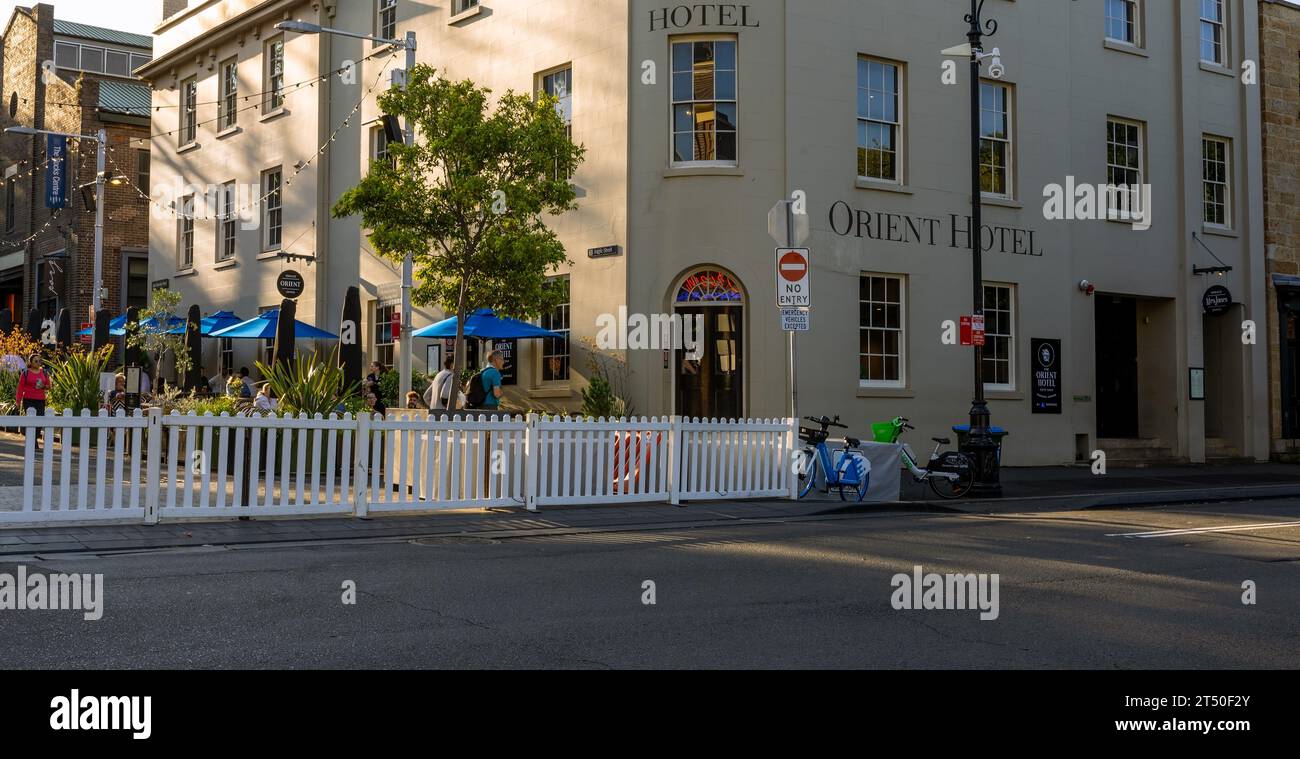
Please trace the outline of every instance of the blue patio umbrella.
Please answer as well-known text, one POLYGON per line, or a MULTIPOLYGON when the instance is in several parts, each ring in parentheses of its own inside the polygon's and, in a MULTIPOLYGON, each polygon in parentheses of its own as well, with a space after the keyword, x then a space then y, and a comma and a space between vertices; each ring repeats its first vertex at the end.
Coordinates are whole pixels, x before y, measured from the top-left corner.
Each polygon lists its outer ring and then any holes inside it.
MULTIPOLYGON (((261 313, 259 316, 225 328, 214 331, 209 336, 234 339, 274 339, 279 319, 279 308, 261 313)), ((294 320, 296 339, 339 339, 335 335, 302 322, 294 320)))
MULTIPOLYGON (((119 337, 125 335, 126 314, 110 320, 110 335, 119 337)), ((186 321, 184 317, 172 316, 168 321, 170 326, 169 333, 178 330, 183 334, 186 321)), ((139 324, 142 329, 155 329, 158 323, 157 318, 151 317, 149 319, 141 320, 139 324)), ((93 326, 76 332, 77 335, 93 335, 93 326)))
MULTIPOLYGON (((200 320, 200 335, 210 337, 216 332, 241 323, 244 319, 229 311, 220 311, 204 317, 200 320)), ((185 333, 185 324, 183 323, 168 330, 168 334, 180 335, 185 333)))
MULTIPOLYGON (((475 311, 467 317, 464 332, 465 338, 492 339, 523 339, 562 338, 562 335, 516 319, 497 317, 491 309, 484 308, 475 311)), ((457 329, 457 317, 452 317, 412 332, 413 337, 455 339, 457 329)))

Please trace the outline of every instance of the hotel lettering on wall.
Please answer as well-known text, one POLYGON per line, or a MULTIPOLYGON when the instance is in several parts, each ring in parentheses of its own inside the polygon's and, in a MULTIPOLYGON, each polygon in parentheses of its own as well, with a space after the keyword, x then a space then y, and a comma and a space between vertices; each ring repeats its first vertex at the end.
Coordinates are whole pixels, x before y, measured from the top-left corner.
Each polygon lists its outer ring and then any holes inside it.
MULTIPOLYGON (((830 207, 829 220, 831 230, 838 236, 863 238, 886 242, 920 244, 930 246, 944 246, 955 249, 968 249, 972 247, 971 216, 963 214, 946 214, 940 217, 931 217, 897 213, 856 209, 843 201, 838 201, 830 207)), ((982 225, 983 251, 988 252, 1033 256, 1043 256, 1043 250, 1038 244, 1035 230, 997 225, 982 225)))
POLYGON ((683 4, 650 10, 650 31, 699 27, 741 27, 758 28, 760 23, 748 4, 683 4))

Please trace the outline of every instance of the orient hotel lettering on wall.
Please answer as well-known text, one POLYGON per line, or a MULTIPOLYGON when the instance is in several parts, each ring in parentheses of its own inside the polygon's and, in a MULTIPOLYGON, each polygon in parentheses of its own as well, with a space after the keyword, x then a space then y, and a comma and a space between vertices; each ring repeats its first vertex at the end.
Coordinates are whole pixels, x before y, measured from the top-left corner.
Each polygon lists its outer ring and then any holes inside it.
MULTIPOLYGON (((946 214, 943 218, 856 209, 843 201, 838 201, 830 207, 829 221, 831 230, 838 236, 863 238, 894 243, 916 243, 930 246, 943 245, 955 249, 972 247, 971 234, 972 221, 970 215, 946 214)), ((997 225, 982 225, 982 247, 984 251, 1019 255, 1042 256, 1043 252, 1037 243, 1035 230, 997 225)))
POLYGON ((695 27, 743 27, 756 28, 761 25, 756 18, 750 15, 750 5, 726 4, 685 4, 650 10, 650 31, 695 27))

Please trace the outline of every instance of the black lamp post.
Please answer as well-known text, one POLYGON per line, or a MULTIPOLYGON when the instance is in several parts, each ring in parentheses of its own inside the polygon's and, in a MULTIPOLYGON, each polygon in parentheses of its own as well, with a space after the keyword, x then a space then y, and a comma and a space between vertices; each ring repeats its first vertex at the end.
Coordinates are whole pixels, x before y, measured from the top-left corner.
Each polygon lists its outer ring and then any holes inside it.
MULTIPOLYGON (((971 191, 972 217, 971 228, 972 250, 973 314, 981 319, 984 312, 982 270, 981 161, 980 99, 982 38, 997 33, 996 20, 981 18, 984 0, 971 0, 971 12, 964 18, 969 24, 971 95, 971 191)), ((1002 493, 996 444, 990 431, 990 414, 984 393, 983 346, 976 343, 974 347, 974 396, 970 410, 970 429, 964 451, 974 462, 973 484, 970 494, 976 497, 1000 497, 1002 493)))

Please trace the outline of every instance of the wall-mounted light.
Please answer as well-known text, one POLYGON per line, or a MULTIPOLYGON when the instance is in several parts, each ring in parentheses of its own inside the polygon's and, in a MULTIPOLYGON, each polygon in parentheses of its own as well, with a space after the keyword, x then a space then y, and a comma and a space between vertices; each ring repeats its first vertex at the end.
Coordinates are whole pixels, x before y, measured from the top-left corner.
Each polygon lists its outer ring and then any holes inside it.
POLYGON ((1087 296, 1092 296, 1095 292, 1095 285, 1085 278, 1078 283, 1079 290, 1087 296))

